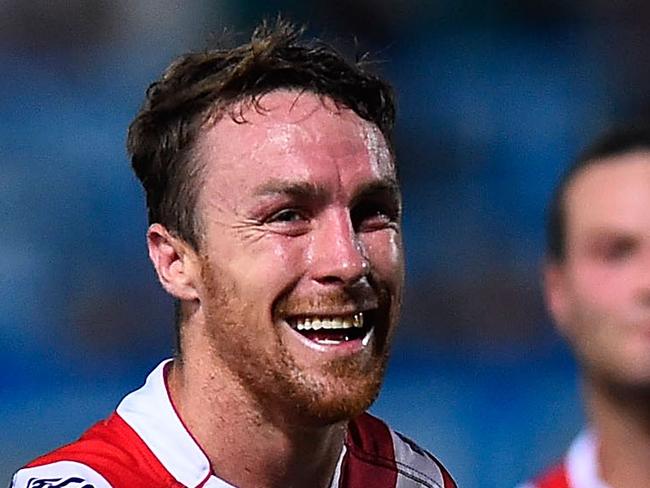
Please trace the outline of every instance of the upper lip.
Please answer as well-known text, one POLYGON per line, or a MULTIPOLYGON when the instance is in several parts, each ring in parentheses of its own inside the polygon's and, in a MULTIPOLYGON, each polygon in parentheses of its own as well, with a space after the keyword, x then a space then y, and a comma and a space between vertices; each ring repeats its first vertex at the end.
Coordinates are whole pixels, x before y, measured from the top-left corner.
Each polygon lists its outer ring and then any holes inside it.
POLYGON ((333 309, 323 309, 295 312, 288 314, 287 317, 293 319, 305 317, 348 317, 353 315, 372 311, 377 309, 378 307, 374 306, 372 307, 366 307, 362 308, 356 307, 348 307, 333 309))
POLYGON ((351 290, 338 290, 327 293, 310 295, 296 295, 284 297, 274 308, 275 317, 294 318, 321 316, 330 317, 347 317, 355 314, 373 311, 383 307, 382 294, 375 291, 368 287, 351 290))

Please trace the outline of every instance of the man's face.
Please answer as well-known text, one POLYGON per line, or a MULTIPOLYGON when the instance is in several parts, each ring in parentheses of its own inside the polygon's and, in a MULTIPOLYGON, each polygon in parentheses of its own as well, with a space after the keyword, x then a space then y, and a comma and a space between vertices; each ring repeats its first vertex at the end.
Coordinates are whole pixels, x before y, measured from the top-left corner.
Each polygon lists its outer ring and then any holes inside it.
POLYGON ((206 165, 197 208, 203 228, 201 244, 202 284, 199 294, 212 357, 207 358, 237 381, 269 415, 290 416, 295 423, 332 423, 357 414, 367 408, 377 394, 383 374, 390 339, 398 317, 404 272, 400 224, 401 203, 392 156, 379 129, 347 109, 336 109, 332 101, 307 93, 276 91, 261 98, 262 110, 244 108, 245 123, 237 123, 227 114, 200 137, 197 154, 206 165))
POLYGON ((588 378, 603 384, 615 385, 634 390, 650 388, 650 152, 634 152, 601 161, 581 171, 567 189, 565 201, 566 217, 566 258, 563 263, 548 265, 546 277, 547 298, 552 312, 561 330, 569 339, 588 378))

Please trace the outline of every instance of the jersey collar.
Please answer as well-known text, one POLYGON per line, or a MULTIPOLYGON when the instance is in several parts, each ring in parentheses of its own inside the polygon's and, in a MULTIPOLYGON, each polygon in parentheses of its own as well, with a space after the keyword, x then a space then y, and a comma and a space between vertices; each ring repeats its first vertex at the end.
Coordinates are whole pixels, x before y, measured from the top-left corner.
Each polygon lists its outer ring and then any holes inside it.
MULTIPOLYGON (((166 383, 166 372, 173 359, 167 359, 158 365, 149 375, 141 388, 127 395, 117 407, 117 413, 138 435, 170 474, 183 485, 192 488, 236 488, 213 474, 210 463, 206 455, 182 422, 172 403, 166 383)), ((344 447, 338 461, 331 484, 331 488, 338 487, 342 461, 346 451, 344 447)))
POLYGON ((579 488, 611 488, 600 477, 599 472, 598 455, 598 443, 597 438, 593 430, 588 429, 581 432, 572 443, 566 457, 567 473, 572 487, 579 488))
POLYGON ((209 486, 217 488, 234 488, 229 484, 213 476, 208 458, 184 426, 173 406, 166 386, 165 373, 172 360, 168 359, 159 364, 149 375, 141 388, 127 395, 117 407, 117 414, 132 427, 161 463, 177 481, 188 487, 209 486))

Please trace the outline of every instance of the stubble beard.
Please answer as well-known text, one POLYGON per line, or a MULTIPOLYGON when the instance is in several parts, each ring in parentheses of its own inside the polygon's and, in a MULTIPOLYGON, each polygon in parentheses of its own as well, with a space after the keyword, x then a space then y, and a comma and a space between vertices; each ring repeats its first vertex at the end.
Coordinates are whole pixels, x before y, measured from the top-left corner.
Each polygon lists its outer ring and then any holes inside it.
POLYGON ((202 264, 202 275, 208 298, 204 304, 206 326, 211 342, 210 349, 220 365, 228 369, 230 375, 238 381, 240 389, 247 393, 264 421, 307 427, 326 426, 350 419, 364 412, 374 401, 378 395, 387 365, 390 339, 386 333, 374 339, 370 357, 353 356, 334 359, 320 365, 315 373, 300 367, 284 346, 279 331, 274 331, 272 352, 255 341, 254 335, 245 336, 241 333, 246 317, 253 317, 251 304, 243 303, 235 283, 224 283, 223 276, 213 269, 206 257, 202 264))

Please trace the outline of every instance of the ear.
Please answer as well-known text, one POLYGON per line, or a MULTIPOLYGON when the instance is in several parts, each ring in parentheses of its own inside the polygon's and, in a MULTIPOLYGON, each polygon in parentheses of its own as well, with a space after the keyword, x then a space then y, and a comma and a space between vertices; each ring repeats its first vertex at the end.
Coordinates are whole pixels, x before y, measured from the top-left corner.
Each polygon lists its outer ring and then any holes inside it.
POLYGON ((200 277, 200 267, 197 254, 185 241, 171 234, 163 225, 156 223, 150 226, 147 233, 147 242, 150 258, 157 273, 160 282, 165 290, 177 299, 188 301, 195 300, 199 297, 196 286, 200 277))
POLYGON ((553 261, 548 261, 544 263, 543 274, 543 286, 546 304, 549 311, 559 331, 563 335, 567 335, 569 325, 570 307, 569 287, 567 281, 565 270, 562 263, 553 261))

